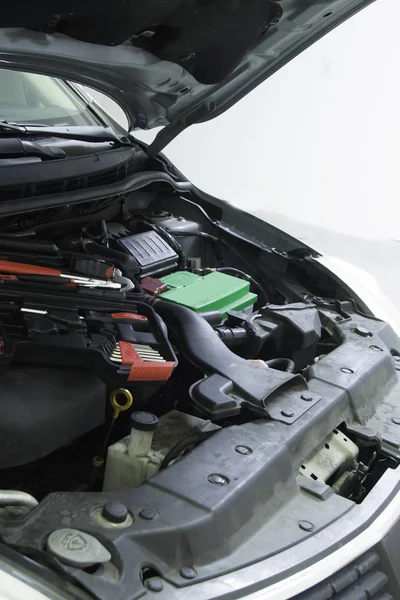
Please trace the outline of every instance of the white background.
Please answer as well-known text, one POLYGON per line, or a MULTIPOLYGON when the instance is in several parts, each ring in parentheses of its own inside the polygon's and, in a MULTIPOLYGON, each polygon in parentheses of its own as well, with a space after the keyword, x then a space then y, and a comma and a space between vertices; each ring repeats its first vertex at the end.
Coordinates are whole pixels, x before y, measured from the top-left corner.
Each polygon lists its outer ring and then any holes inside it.
MULTIPOLYGON (((191 181, 206 191, 241 207, 287 230, 323 251, 342 257, 373 273, 386 291, 400 299, 400 242, 400 209, 399 157, 400 121, 400 2, 394 0, 377 1, 333 31, 284 67, 223 115, 207 123, 191 127, 167 147, 165 153, 191 181)), ((141 139, 152 141, 153 131, 138 134, 141 139)))

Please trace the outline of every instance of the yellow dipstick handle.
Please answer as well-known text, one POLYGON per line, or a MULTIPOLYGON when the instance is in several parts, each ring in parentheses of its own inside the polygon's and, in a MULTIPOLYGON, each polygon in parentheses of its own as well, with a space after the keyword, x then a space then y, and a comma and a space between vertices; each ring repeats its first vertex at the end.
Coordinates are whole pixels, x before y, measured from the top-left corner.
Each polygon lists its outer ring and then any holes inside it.
POLYGON ((110 394, 110 402, 113 409, 113 416, 107 432, 101 449, 98 455, 94 456, 92 460, 91 486, 95 482, 98 477, 97 473, 104 465, 105 461, 103 457, 107 448, 108 441, 113 428, 114 423, 119 416, 121 411, 125 411, 131 407, 133 402, 133 398, 131 392, 124 388, 117 388, 110 394), (121 403, 118 399, 121 396, 125 400, 121 403))
POLYGON ((110 402, 113 408, 113 420, 116 420, 119 416, 120 412, 127 410, 131 407, 133 402, 133 398, 131 392, 124 388, 116 388, 111 394, 110 398, 110 402), (123 396, 125 401, 124 403, 119 402, 118 399, 119 396, 123 396))

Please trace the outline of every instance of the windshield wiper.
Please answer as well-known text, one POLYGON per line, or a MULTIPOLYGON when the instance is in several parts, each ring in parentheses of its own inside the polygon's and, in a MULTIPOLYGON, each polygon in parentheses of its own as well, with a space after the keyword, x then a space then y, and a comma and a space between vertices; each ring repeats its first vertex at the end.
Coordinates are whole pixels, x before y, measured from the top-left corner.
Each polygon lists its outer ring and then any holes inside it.
POLYGON ((44 137, 54 137, 89 142, 113 142, 119 146, 133 146, 132 142, 126 137, 119 138, 110 127, 94 126, 79 126, 55 127, 24 125, 20 125, 16 123, 10 123, 4 120, 0 120, 0 137, 18 137, 21 135, 38 135, 44 137))

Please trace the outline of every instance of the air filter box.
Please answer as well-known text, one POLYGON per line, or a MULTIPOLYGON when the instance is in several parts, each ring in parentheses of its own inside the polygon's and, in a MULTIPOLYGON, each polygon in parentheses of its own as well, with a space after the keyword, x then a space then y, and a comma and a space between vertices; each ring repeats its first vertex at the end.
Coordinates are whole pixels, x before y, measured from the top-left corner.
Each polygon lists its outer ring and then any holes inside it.
POLYGON ((148 231, 125 237, 118 240, 118 245, 123 247, 123 249, 135 258, 141 270, 140 273, 142 277, 170 271, 178 265, 178 256, 168 243, 162 239, 160 235, 154 231, 148 231))
POLYGON ((160 279, 168 285, 168 291, 161 293, 158 297, 163 300, 185 306, 196 312, 203 312, 219 310, 224 317, 229 310, 243 310, 252 307, 257 299, 257 295, 249 291, 250 287, 249 282, 224 273, 214 272, 204 276, 200 276, 190 272, 178 271, 160 279))

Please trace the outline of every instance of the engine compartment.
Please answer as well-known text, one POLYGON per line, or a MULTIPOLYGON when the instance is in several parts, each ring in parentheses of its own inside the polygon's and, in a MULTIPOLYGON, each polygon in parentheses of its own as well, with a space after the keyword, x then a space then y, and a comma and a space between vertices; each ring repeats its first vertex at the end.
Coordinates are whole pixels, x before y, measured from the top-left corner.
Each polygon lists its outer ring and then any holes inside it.
POLYGON ((147 209, 131 214, 119 203, 110 209, 114 220, 70 216, 57 220, 47 212, 36 214, 34 228, 14 221, 0 237, 0 295, 2 391, 7 418, 1 424, 1 467, 4 479, 3 486, 23 490, 40 498, 53 491, 80 488, 89 490, 101 487, 107 446, 129 431, 132 413, 151 410, 159 419, 162 438, 163 415, 175 414, 175 421, 181 423, 181 440, 178 427, 174 440, 179 445, 193 428, 187 426, 190 419, 198 419, 196 430, 236 416, 247 406, 255 416, 264 414, 263 403, 269 391, 292 380, 298 385, 293 361, 275 358, 283 349, 278 335, 279 323, 267 322, 254 308, 267 300, 267 290, 249 274, 223 261, 217 238, 201 228, 201 223, 161 209, 147 209), (240 402, 224 393, 224 381, 238 384, 237 370, 246 382, 240 402), (260 377, 260 365, 247 360, 263 356, 273 358, 271 375, 268 363, 260 377), (80 465, 70 478, 56 466, 67 457, 68 464, 80 465), (204 383, 223 400, 219 406, 211 407, 204 383), (26 389, 36 410, 23 411, 26 389), (125 403, 127 397, 132 399, 130 407, 118 410, 119 402, 125 403), (37 477, 37 468, 42 474, 48 466, 50 476, 37 477), (16 438, 25 440, 24 444, 15 444, 16 438), (54 482, 54 471, 61 473, 54 482), (82 444, 85 456, 82 462, 82 444))
MULTIPOLYGON (((238 519, 243 536, 257 535, 258 522, 251 510, 263 496, 262 511, 271 527, 279 503, 275 489, 294 501, 326 502, 340 515, 347 502, 361 504, 388 470, 396 469, 400 457, 393 427, 382 427, 382 415, 388 414, 400 353, 397 339, 390 327, 362 311, 345 288, 314 266, 309 250, 293 247, 290 240, 275 248, 279 235, 271 229, 271 243, 261 242, 219 220, 218 208, 182 195, 138 192, 122 198, 4 219, 0 237, 0 397, 4 413, 0 426, 0 457, 2 538, 8 543, 58 555, 49 536, 60 514, 81 515, 62 520, 86 531, 93 527, 112 535, 112 527, 129 528, 137 519, 160 513, 160 529, 148 544, 168 573, 172 565, 157 544, 157 536, 172 535, 178 552, 181 542, 162 525, 161 512, 175 522, 174 501, 183 503, 187 532, 199 563, 206 560, 209 550, 204 537, 212 523, 203 523, 204 515, 216 509, 219 499, 202 486, 227 489, 226 510, 219 513, 215 543, 221 548, 222 532, 238 519), (103 497, 122 501, 130 508, 120 517, 110 514, 103 497), (31 523, 20 540, 20 523, 31 523), (193 541, 202 522, 201 542, 193 541), (241 507, 240 518, 233 515, 237 501, 241 507), (376 382, 367 391, 365 381, 376 382)), ((81 571, 78 578, 115 579, 116 564, 106 554, 111 571, 81 571)), ((141 585, 155 574, 153 567, 140 571, 141 585)), ((82 568, 61 557, 62 564, 82 568)), ((121 586, 128 575, 120 569, 121 586)))

